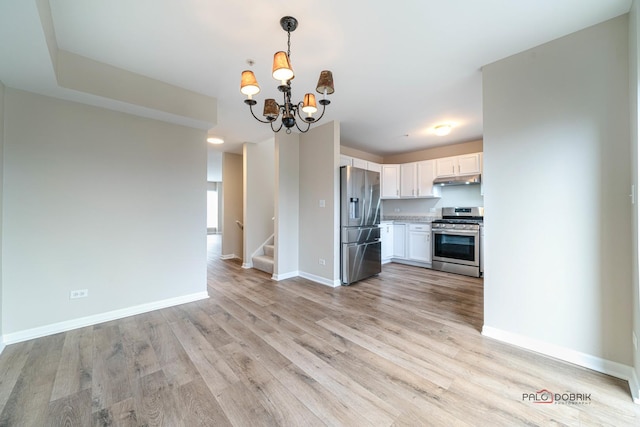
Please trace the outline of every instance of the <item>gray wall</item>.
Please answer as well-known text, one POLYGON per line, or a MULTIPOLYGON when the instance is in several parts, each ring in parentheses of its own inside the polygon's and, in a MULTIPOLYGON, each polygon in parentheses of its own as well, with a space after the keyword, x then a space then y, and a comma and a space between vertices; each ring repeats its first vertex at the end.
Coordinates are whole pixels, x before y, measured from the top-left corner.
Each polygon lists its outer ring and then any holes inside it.
POLYGON ((299 267, 299 216, 300 194, 299 137, 297 133, 287 134, 283 132, 276 134, 275 141, 275 252, 274 277, 278 279, 297 276, 299 267))
MULTIPOLYGON (((631 159, 632 182, 635 186, 634 196, 636 200, 632 210, 632 238, 633 246, 632 255, 633 321, 633 330, 636 337, 640 331, 640 310, 638 248, 639 233, 638 224, 638 173, 638 144, 640 119, 638 106, 639 100, 640 57, 639 53, 640 45, 640 17, 638 0, 634 0, 629 15, 629 58, 630 74, 629 85, 630 101, 631 159)), ((633 348, 633 356, 636 378, 640 378, 640 354, 637 348, 633 348)), ((636 383, 633 392, 636 398, 640 398, 640 386, 636 383)))
POLYGON ((274 188, 275 174, 274 139, 272 138, 257 144, 245 143, 243 148, 244 172, 244 203, 243 207, 244 219, 244 236, 243 249, 244 253, 243 260, 247 267, 252 263, 251 256, 274 232, 274 188))
POLYGON ((3 228, 3 335, 17 333, 30 329, 206 291, 205 193, 206 189, 206 163, 205 132, 7 88, 5 94, 3 228), (69 292, 78 289, 89 289, 89 298, 69 300, 69 292))
POLYGON ((223 202, 220 208, 220 215, 222 215, 222 239, 221 250, 223 258, 242 258, 243 254, 243 231, 237 226, 236 221, 243 222, 243 156, 236 154, 228 153, 224 153, 222 167, 222 180, 223 202))
POLYGON ((333 285, 339 282, 339 239, 339 219, 338 215, 339 205, 338 167, 340 151, 339 138, 339 123, 331 122, 311 129, 308 133, 300 135, 300 238, 299 243, 300 251, 299 266, 301 275, 314 278, 323 283, 333 285), (319 200, 325 200, 325 207, 319 207, 319 200), (319 265, 319 259, 325 259, 325 265, 319 265))
POLYGON ((632 364, 631 330, 632 314, 630 170, 628 28, 625 15, 486 66, 483 72, 484 157, 485 247, 485 333, 523 343, 540 351, 583 362, 593 357, 627 366, 632 364))
MULTIPOLYGON (((3 212, 3 187, 4 177, 3 168, 4 160, 3 162, 4 139, 4 101, 5 87, 0 81, 0 333, 3 329, 3 298, 4 290, 2 276, 3 278, 3 271, 2 267, 3 263, 3 212)), ((3 348, 2 342, 0 342, 0 349, 3 348)))

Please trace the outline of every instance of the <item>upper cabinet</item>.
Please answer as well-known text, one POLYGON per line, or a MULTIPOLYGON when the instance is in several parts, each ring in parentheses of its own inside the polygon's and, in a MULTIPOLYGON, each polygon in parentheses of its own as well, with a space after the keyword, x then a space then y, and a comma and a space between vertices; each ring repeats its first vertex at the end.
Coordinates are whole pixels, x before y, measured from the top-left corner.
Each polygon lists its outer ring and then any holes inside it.
POLYGON ((435 163, 433 159, 424 161, 408 163, 400 165, 400 196, 404 198, 419 197, 439 197, 439 186, 434 189, 433 182, 435 175, 435 163))
POLYGON ((353 158, 349 156, 341 155, 340 156, 340 161, 339 166, 353 166, 353 158))
POLYGON ((374 171, 380 173, 381 173, 381 164, 349 156, 344 155, 340 154, 340 162, 339 166, 352 166, 363 169, 368 170, 374 171))
POLYGON ((400 198, 400 165, 394 164, 382 164, 381 167, 381 198, 400 198))
POLYGON ((436 159, 435 174, 436 177, 445 177, 478 174, 482 172, 482 153, 472 153, 458 156, 436 159))

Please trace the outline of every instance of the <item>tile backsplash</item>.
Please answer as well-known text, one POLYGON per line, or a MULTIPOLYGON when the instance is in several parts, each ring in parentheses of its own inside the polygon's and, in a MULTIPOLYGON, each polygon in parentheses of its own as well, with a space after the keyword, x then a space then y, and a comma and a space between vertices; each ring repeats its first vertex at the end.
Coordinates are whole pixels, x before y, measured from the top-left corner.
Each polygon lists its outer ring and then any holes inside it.
POLYGON ((421 216, 426 215, 431 216, 435 215, 440 217, 442 207, 465 206, 483 206, 483 198, 480 185, 462 185, 458 186, 446 186, 441 188, 441 198, 435 199, 388 199, 382 200, 382 216, 407 216, 416 215, 421 216))

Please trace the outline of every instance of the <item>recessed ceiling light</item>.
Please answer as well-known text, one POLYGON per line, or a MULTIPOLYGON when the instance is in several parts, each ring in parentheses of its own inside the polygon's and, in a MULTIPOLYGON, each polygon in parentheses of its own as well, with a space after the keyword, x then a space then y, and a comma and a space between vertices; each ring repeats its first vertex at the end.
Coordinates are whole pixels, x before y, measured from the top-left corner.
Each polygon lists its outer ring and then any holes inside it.
POLYGON ((220 138, 214 137, 208 137, 206 141, 212 144, 223 144, 224 142, 224 140, 220 138))
POLYGON ((434 127, 434 133, 439 136, 443 136, 447 135, 451 132, 452 126, 449 124, 443 124, 434 127))

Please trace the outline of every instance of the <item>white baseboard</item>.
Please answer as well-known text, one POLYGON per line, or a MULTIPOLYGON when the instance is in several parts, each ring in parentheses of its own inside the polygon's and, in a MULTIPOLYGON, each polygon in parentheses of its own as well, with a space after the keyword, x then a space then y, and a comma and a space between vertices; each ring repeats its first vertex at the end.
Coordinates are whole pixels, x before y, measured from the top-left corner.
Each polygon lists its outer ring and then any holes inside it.
POLYGON ((495 328, 484 325, 482 331, 482 335, 510 344, 581 366, 590 369, 628 381, 634 402, 639 403, 638 394, 638 382, 633 367, 567 348, 495 328))
POLYGON ((248 269, 253 268, 253 267, 252 263, 243 263, 242 266, 243 269, 248 269))
POLYGON ((6 347, 7 346, 3 343, 5 342, 1 343, 0 344, 0 353, 1 355, 3 351, 6 347))
POLYGON ((632 374, 630 379, 628 380, 630 389, 634 403, 639 404, 640 404, 640 384, 635 369, 632 369, 632 374))
POLYGON ((304 272, 299 272, 299 276, 317 283, 332 287, 339 287, 341 284, 339 279, 335 280, 333 280, 322 277, 312 274, 304 272))
POLYGON ((2 340, 3 345, 11 344, 75 329, 93 325, 104 322, 123 318, 164 308, 209 298, 208 292, 204 291, 196 293, 139 305, 135 306, 71 320, 61 322, 35 328, 3 335, 2 340))
POLYGON ((290 272, 279 274, 274 274, 272 275, 272 279, 278 281, 287 279, 300 276, 298 271, 292 271, 294 272, 290 272))
POLYGON ((225 255, 220 255, 220 259, 224 260, 241 258, 234 254, 227 254, 225 255))

